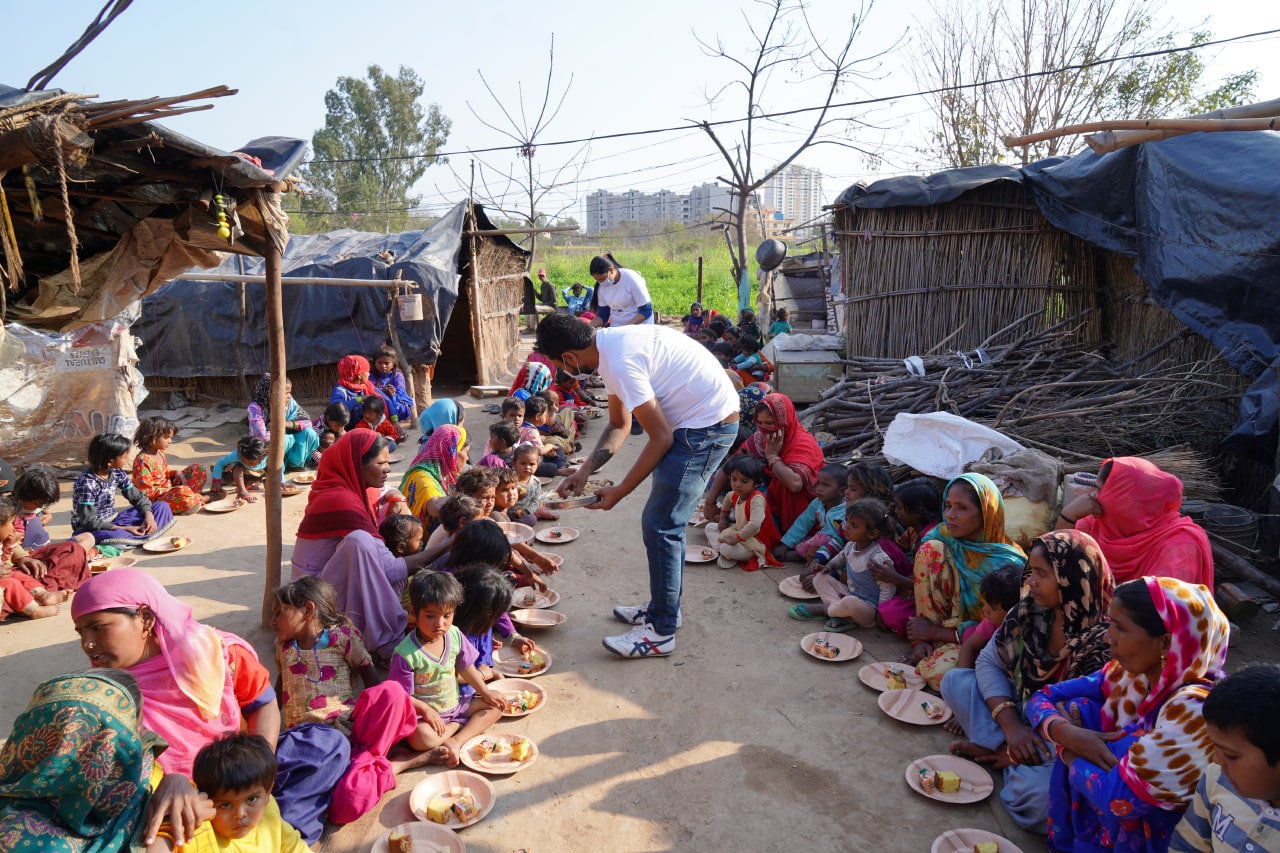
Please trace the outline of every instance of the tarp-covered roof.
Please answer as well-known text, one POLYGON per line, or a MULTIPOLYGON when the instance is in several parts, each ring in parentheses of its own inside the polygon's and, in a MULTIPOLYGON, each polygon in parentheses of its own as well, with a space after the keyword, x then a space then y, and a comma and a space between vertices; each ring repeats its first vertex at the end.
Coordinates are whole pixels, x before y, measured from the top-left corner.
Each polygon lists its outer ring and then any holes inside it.
POLYGON ((1191 134, 1099 155, 1090 152, 1033 163, 1023 167, 996 165, 950 170, 926 177, 904 176, 848 187, 835 203, 856 208, 938 205, 953 200, 966 192, 997 180, 1023 183, 1047 220, 1058 228, 1105 249, 1136 258, 1136 271, 1147 283, 1154 301, 1210 342, 1245 376, 1258 379, 1245 395, 1235 438, 1258 439, 1273 450, 1277 418, 1277 369, 1280 365, 1280 208, 1280 136, 1265 132, 1191 134))

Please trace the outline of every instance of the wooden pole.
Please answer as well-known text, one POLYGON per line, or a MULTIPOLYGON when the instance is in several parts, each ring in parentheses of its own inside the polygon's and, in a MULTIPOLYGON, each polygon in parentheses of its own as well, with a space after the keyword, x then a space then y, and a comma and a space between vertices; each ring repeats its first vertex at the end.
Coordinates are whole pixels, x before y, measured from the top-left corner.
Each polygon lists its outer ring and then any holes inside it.
POLYGON ((1280 130, 1280 117, 1265 117, 1252 119, 1163 119, 1102 121, 1077 124, 1020 136, 1004 136, 1001 141, 1008 147, 1013 148, 1064 136, 1112 130, 1191 132, 1232 132, 1239 131, 1280 130))
MULTIPOLYGON (((1180 133, 1175 131, 1104 131, 1097 134, 1086 136, 1085 141, 1095 153, 1106 153, 1134 144, 1157 141, 1180 133)), ((1234 107, 1186 117, 1193 119, 1234 119, 1267 117, 1280 115, 1280 98, 1270 101, 1234 107)))
POLYGON ((703 299, 703 265, 704 261, 703 256, 698 256, 697 279, 697 292, 696 301, 701 303, 703 299))
POLYGON ((268 628, 272 615, 274 594, 281 582, 282 546, 282 482, 284 457, 286 396, 286 357, 282 299, 281 250, 269 238, 266 242, 265 271, 267 281, 266 309, 270 372, 272 377, 271 431, 265 487, 266 537, 267 542, 262 613, 262 626, 268 628))
MULTIPOLYGON (((246 380, 241 352, 246 321, 247 305, 246 284, 241 280, 238 284, 239 300, 239 315, 235 343, 233 351, 238 382, 240 386, 242 399, 250 399, 250 389, 246 380)), ((242 255, 236 255, 237 271, 242 274, 244 273, 244 263, 242 255)))

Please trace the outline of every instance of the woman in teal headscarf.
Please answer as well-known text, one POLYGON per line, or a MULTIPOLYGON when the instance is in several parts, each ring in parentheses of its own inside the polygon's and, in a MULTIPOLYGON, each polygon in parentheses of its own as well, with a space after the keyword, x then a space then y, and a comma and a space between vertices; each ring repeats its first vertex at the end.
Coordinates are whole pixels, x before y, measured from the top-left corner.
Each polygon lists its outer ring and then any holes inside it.
POLYGON ((419 440, 419 444, 425 444, 435 429, 447 425, 463 426, 465 419, 464 412, 460 405, 454 399, 446 398, 435 401, 419 415, 419 424, 422 434, 419 440))

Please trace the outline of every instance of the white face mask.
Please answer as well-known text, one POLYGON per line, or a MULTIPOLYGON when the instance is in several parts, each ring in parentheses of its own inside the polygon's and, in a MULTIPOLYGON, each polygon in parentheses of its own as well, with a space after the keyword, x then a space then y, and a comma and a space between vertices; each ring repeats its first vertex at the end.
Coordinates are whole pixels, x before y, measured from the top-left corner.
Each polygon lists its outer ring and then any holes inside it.
MULTIPOLYGON (((584 382, 591 376, 587 373, 583 373, 580 364, 575 356, 573 356, 575 363, 571 372, 577 381, 584 382)), ((571 370, 565 359, 569 356, 568 352, 561 357, 561 361, 567 371, 571 370)))

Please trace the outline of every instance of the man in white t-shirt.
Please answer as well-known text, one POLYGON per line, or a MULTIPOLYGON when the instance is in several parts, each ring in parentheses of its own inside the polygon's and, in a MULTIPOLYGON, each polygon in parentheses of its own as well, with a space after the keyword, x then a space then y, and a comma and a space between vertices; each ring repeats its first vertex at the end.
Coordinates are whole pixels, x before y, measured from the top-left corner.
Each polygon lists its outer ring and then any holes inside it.
POLYGON ((666 656, 674 650, 674 633, 679 626, 686 527, 709 481, 723 460, 737 434, 739 398, 726 374, 708 350, 694 340, 666 326, 636 325, 597 330, 568 314, 553 314, 543 319, 537 329, 537 350, 562 369, 577 375, 599 370, 608 396, 609 422, 588 462, 558 487, 560 495, 581 494, 590 475, 611 460, 629 433, 633 415, 643 427, 648 439, 635 463, 618 484, 599 489, 591 509, 610 510, 652 474, 651 492, 642 514, 642 533, 649 564, 650 600, 645 605, 615 607, 614 616, 635 627, 624 634, 604 638, 605 647, 624 658, 666 656))
POLYGON ((620 267, 610 257, 596 256, 591 261, 589 271, 597 283, 596 294, 599 309, 594 325, 615 328, 632 324, 654 324, 654 316, 652 302, 644 278, 636 271, 620 267))

